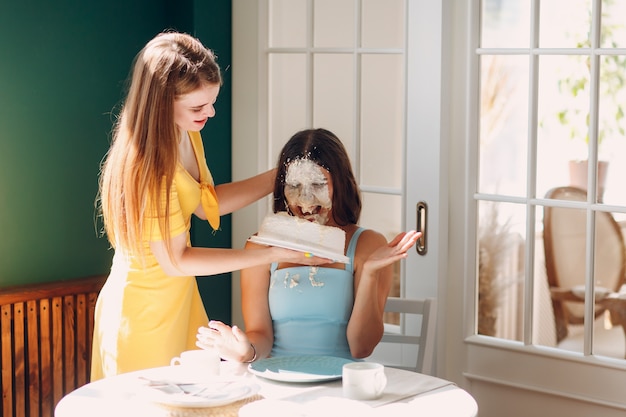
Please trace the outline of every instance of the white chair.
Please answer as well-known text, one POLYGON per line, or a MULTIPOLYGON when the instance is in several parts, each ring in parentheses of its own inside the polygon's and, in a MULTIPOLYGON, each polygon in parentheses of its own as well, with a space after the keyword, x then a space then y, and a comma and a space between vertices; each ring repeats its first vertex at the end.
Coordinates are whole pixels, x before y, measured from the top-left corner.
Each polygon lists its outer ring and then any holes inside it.
POLYGON ((437 304, 435 298, 417 299, 412 299, 393 297, 388 297, 384 312, 400 313, 400 328, 404 327, 405 333, 386 331, 383 336, 377 350, 388 344, 400 344, 399 348, 409 347, 411 352, 417 352, 414 366, 403 366, 386 361, 382 355, 371 358, 382 362, 387 366, 409 370, 426 374, 432 374, 433 370, 436 329, 436 312, 437 304), (411 325, 418 322, 417 317, 421 315, 421 324, 415 326, 411 325), (406 315, 416 315, 412 319, 406 315), (416 331, 419 326, 419 333, 416 331))

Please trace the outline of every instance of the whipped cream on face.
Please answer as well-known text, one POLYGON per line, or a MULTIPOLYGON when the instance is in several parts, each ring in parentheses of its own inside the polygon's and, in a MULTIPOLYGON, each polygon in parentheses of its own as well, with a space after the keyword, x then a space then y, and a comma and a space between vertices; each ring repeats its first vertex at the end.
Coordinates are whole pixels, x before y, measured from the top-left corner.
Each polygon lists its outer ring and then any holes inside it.
POLYGON ((285 180, 285 197, 291 211, 298 216, 317 223, 324 225, 328 222, 329 213, 332 206, 332 202, 329 191, 328 179, 323 168, 312 161, 308 159, 297 159, 288 164, 285 180))

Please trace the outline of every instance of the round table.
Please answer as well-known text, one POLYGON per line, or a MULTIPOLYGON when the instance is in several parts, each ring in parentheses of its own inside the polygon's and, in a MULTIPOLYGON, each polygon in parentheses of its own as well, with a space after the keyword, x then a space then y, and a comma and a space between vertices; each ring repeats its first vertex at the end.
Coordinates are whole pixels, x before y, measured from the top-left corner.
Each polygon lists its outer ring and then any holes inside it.
POLYGON ((341 380, 307 383, 291 383, 274 381, 251 374, 245 365, 222 362, 220 378, 235 378, 255 384, 259 390, 254 396, 228 405, 208 408, 174 408, 156 404, 145 399, 139 389, 146 380, 158 380, 172 373, 172 367, 155 368, 123 374, 86 384, 65 396, 56 406, 55 417, 82 417, 86 415, 93 417, 189 417, 236 417, 240 414, 245 417, 246 410, 267 407, 275 410, 274 416, 281 417, 280 410, 286 410, 288 405, 299 408, 301 415, 332 417, 331 407, 340 415, 376 416, 402 415, 475 417, 478 410, 477 403, 471 395, 451 382, 439 378, 399 369, 386 367, 385 372, 388 382, 381 398, 369 401, 356 401, 343 398, 341 380))

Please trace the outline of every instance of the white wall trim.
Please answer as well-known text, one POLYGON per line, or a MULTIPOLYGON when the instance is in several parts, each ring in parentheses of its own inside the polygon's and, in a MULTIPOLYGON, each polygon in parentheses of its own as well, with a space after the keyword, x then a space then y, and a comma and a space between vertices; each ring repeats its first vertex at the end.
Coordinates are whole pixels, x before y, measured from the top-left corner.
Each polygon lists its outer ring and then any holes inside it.
POLYGON ((464 372, 463 376, 471 381, 483 382, 524 391, 543 394, 570 400, 579 401, 610 408, 618 410, 626 410, 626 404, 610 401, 605 401, 601 400, 577 393, 576 394, 557 390, 542 388, 527 384, 513 382, 499 378, 487 377, 487 376, 464 372))

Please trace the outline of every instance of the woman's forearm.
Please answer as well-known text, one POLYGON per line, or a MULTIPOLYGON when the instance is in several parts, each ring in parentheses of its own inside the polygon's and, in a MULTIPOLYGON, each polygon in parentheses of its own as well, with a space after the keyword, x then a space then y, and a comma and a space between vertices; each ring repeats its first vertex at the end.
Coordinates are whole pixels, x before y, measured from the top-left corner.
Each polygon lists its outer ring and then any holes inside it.
POLYGON ((220 215, 228 214, 247 206, 267 195, 273 192, 276 173, 276 168, 247 179, 218 185, 215 187, 218 198, 220 211, 220 215))
POLYGON ((347 337, 352 355, 357 358, 363 358, 369 356, 381 339, 384 330, 383 313, 387 292, 380 284, 377 274, 361 276, 360 282, 355 294, 355 298, 352 312, 347 329, 347 337))
POLYGON ((276 247, 268 247, 259 245, 255 250, 196 247, 187 247, 187 234, 183 233, 170 239, 171 258, 164 241, 155 241, 150 243, 151 250, 162 269, 170 276, 199 276, 212 275, 239 270, 261 265, 268 265, 274 262, 286 262, 316 265, 332 262, 326 259, 315 257, 309 258, 302 252, 276 247))
POLYGON ((151 249, 159 264, 166 274, 173 276, 197 276, 212 275, 229 272, 263 264, 270 264, 275 258, 277 248, 267 247, 261 247, 253 251, 241 249, 229 249, 198 247, 187 247, 187 234, 183 233, 170 239, 171 258, 164 241, 151 242, 151 249))
POLYGON ((274 249, 269 247, 252 252, 241 249, 230 249, 195 247, 188 247, 180 257, 176 265, 170 265, 176 268, 170 272, 178 272, 174 275, 187 276, 189 275, 194 276, 213 275, 230 272, 262 264, 271 263, 274 256, 272 256, 274 249))
POLYGON ((273 341, 264 334, 252 331, 248 331, 250 332, 246 332, 247 337, 254 346, 256 351, 256 359, 261 359, 269 357, 273 345, 273 341))

